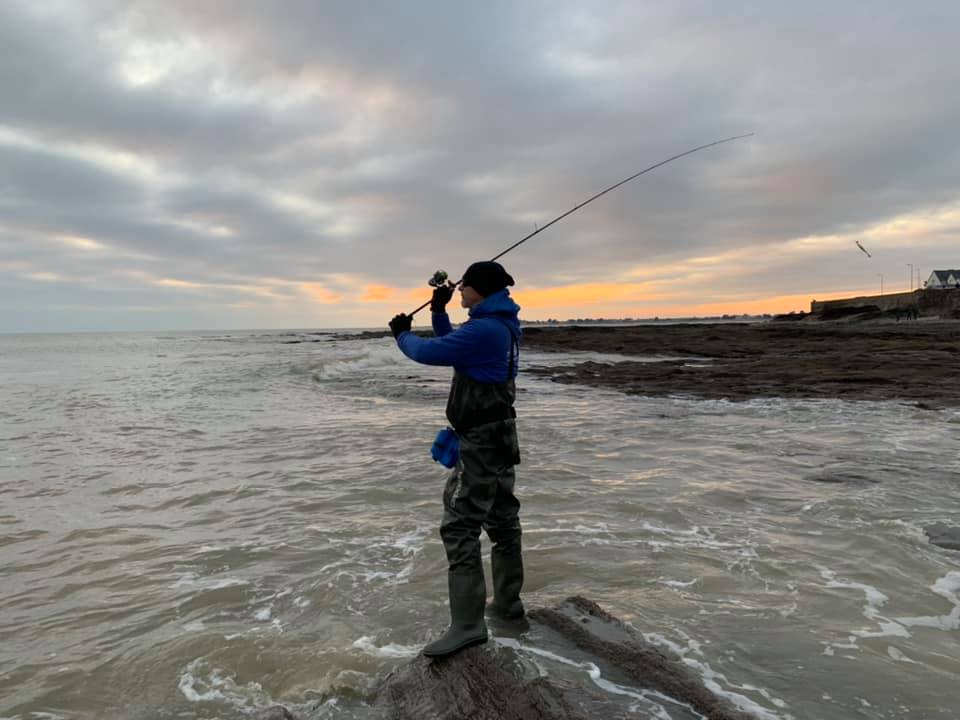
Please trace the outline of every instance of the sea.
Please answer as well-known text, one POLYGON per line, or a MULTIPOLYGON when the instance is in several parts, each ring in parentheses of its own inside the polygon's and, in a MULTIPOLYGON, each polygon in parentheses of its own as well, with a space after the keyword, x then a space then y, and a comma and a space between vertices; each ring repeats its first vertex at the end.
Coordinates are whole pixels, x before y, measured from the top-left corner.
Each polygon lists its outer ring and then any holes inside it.
MULTIPOLYGON (((368 719, 378 685, 447 627, 446 566, 438 529, 446 470, 431 460, 428 447, 441 427, 451 369, 418 365, 402 356, 391 338, 318 331, 211 332, 0 335, 0 720, 257 718, 276 703, 318 718, 368 719)), ((639 396, 562 384, 520 372, 517 407, 523 462, 517 469, 526 566, 525 602, 530 607, 551 606, 574 594, 586 596, 683 660, 712 690, 763 719, 960 718, 960 553, 930 545, 923 528, 937 522, 960 525, 960 409, 925 409, 910 403, 766 398, 742 402, 639 396)), ((495 630, 492 639, 534 659, 544 676, 574 673, 619 704, 624 718, 690 718, 639 688, 613 684, 578 658, 543 652, 535 632, 508 637, 495 630)), ((580 359, 613 362, 617 355, 524 351, 522 367, 561 365, 580 359)))

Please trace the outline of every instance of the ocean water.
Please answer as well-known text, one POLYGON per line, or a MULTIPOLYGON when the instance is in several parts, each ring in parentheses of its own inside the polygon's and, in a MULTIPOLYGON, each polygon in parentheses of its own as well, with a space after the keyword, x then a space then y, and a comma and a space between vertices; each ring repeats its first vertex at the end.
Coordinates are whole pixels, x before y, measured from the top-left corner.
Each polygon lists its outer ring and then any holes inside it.
MULTIPOLYGON (((428 446, 441 426, 450 370, 412 364, 386 338, 348 341, 301 332, 0 336, 0 719, 30 720, 66 718, 246 718, 276 703, 334 718, 366 718, 376 684, 447 625, 445 562, 437 531, 445 471, 429 459, 428 446)), ((960 706, 960 554, 929 545, 922 527, 937 521, 957 524, 960 501, 960 412, 922 410, 903 403, 764 399, 743 403, 638 397, 565 385, 521 374, 518 407, 523 463, 518 469, 530 606, 550 605, 572 594, 587 595, 652 639, 673 649, 717 691, 764 718, 955 718, 960 706)), ((576 657, 557 656, 531 636, 494 638, 534 658, 544 672, 580 676, 625 705, 627 716, 682 718, 675 706, 591 673, 576 657)), ((527 366, 568 363, 573 355, 522 354, 527 366)))

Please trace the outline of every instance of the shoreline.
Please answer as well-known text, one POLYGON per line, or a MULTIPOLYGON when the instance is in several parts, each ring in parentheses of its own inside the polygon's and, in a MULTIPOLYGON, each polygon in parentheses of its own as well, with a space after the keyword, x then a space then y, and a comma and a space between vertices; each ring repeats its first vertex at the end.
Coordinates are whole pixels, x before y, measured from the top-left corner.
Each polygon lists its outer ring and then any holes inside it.
POLYGON ((795 322, 664 324, 660 325, 524 327, 523 347, 548 352, 587 351, 627 355, 622 362, 602 363, 589 361, 557 367, 526 367, 524 372, 547 377, 557 382, 608 388, 635 395, 656 396, 677 395, 737 401, 766 397, 911 401, 926 409, 960 405, 960 321, 948 320, 915 322, 795 322), (678 358, 656 362, 631 360, 629 356, 674 356, 678 358))

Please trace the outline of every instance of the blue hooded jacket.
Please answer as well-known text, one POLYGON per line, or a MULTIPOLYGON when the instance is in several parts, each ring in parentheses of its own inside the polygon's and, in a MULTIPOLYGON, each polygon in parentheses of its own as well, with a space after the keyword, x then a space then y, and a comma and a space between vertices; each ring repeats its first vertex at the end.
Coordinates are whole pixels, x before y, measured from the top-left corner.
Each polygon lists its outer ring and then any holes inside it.
MULTIPOLYGON (((432 322, 436 338, 422 338, 409 331, 400 334, 397 340, 398 346, 406 356, 417 362, 429 365, 452 366, 458 371, 481 383, 501 383, 508 380, 509 358, 512 345, 520 339, 521 331, 518 315, 520 308, 510 297, 506 288, 485 298, 469 310, 470 319, 454 331, 446 313, 433 313, 432 322)), ((519 358, 518 353, 514 359, 512 378, 516 376, 519 358)))

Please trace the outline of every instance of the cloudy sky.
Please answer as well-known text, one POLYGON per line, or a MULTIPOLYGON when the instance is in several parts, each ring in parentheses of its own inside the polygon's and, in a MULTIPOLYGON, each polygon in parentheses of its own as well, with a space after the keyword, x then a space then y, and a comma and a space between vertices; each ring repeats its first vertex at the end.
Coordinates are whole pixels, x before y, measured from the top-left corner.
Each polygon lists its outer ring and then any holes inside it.
POLYGON ((505 258, 525 318, 674 316, 806 309, 811 299, 876 292, 909 289, 910 272, 960 266, 960 71, 956 43, 960 4, 948 2, 532 2, 367 2, 171 0, 112 2, 5 0, 0 15, 0 331, 376 326, 430 297, 425 280, 440 267, 457 277, 472 260, 486 259, 605 186, 689 147, 752 131, 758 134, 674 162, 621 188, 546 231, 505 258))

